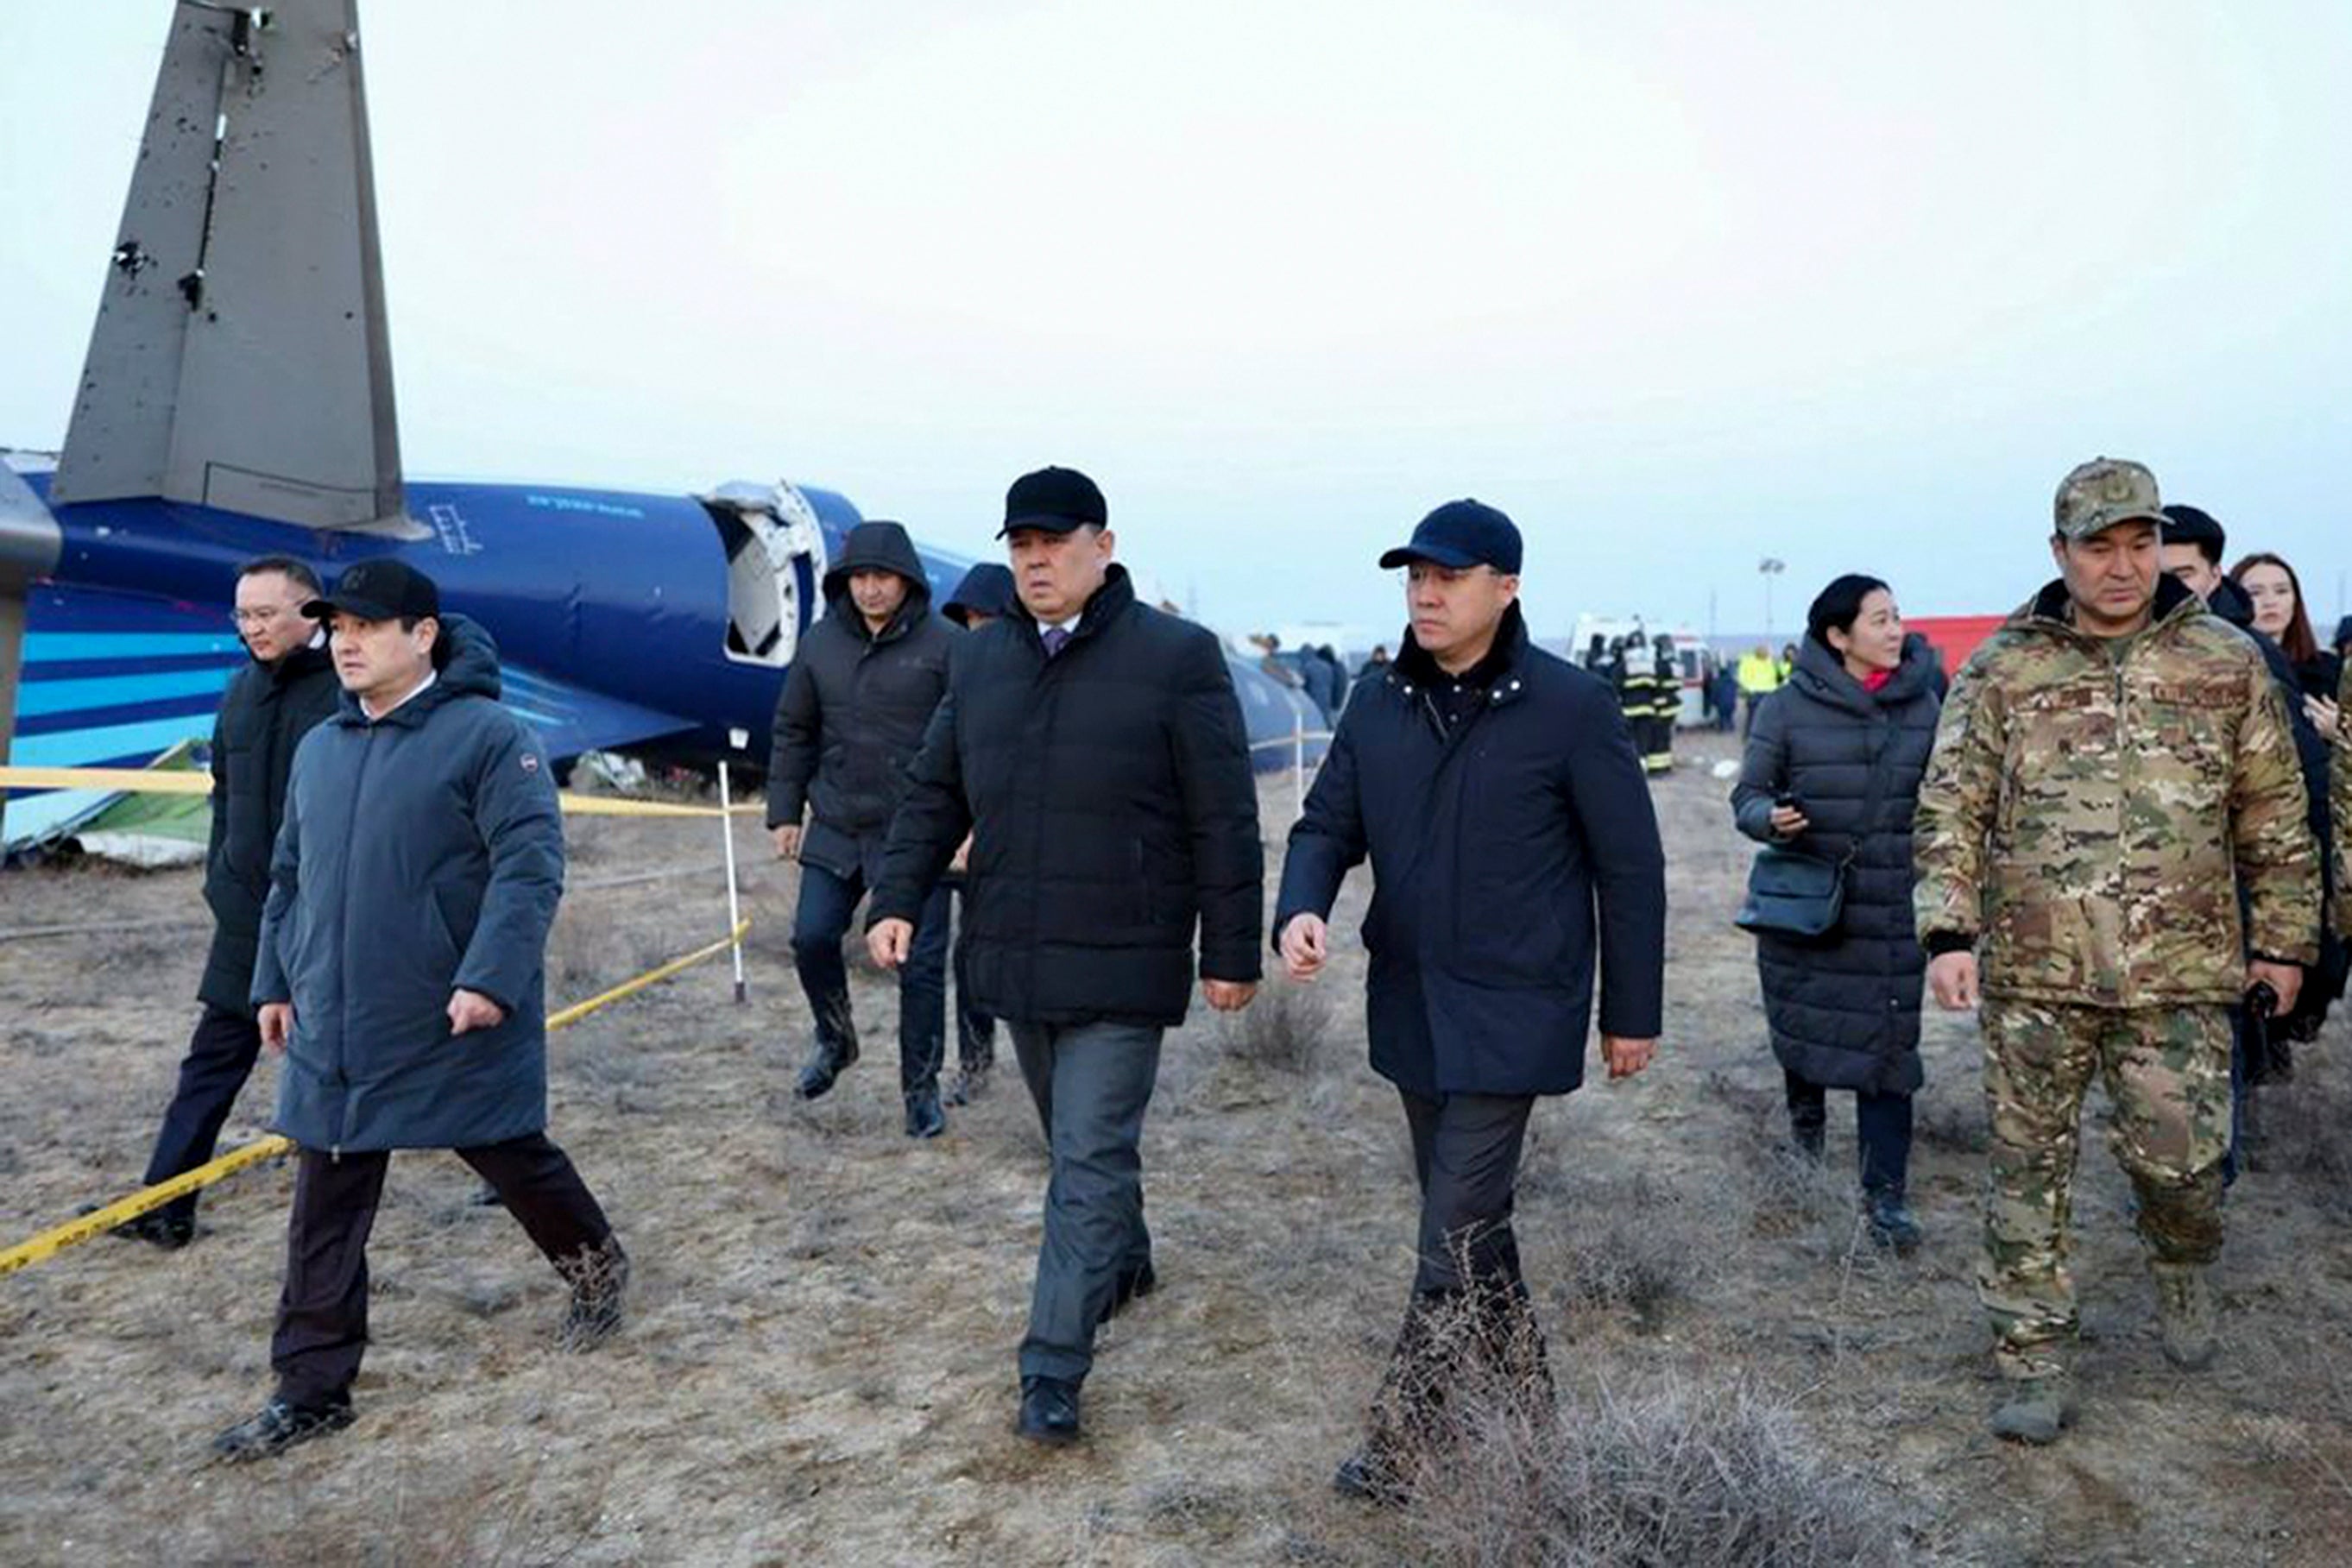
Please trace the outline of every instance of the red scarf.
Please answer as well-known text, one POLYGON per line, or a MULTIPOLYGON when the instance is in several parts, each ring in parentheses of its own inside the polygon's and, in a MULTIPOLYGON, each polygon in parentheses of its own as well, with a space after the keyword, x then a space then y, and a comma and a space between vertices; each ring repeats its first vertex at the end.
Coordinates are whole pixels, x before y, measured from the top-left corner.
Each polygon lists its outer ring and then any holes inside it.
POLYGON ((1869 693, 1877 693, 1889 683, 1896 672, 1890 669, 1873 671, 1863 679, 1862 684, 1864 690, 1869 693))

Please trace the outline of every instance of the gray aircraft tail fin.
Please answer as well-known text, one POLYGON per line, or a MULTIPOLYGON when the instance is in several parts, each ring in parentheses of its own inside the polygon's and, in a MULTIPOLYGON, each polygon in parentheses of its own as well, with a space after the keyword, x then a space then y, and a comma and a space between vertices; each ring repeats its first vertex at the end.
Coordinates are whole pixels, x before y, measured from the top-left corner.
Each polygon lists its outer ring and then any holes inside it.
POLYGON ((58 504, 153 495, 325 529, 405 526, 355 0, 273 0, 266 8, 178 0, 51 498, 58 504))

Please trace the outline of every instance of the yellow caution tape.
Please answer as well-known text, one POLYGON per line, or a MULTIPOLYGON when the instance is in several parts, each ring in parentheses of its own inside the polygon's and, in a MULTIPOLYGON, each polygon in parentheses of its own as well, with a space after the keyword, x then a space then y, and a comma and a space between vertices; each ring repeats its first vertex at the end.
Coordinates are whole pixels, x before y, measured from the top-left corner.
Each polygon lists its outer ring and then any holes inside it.
MULTIPOLYGON (((76 789, 114 793, 208 795, 212 789, 211 774, 201 770, 24 767, 0 766, 0 789, 76 789)), ((563 792, 558 797, 564 810, 572 814, 650 817, 717 818, 724 813, 715 807, 563 792)), ((735 807, 733 815, 759 812, 764 808, 754 803, 735 807)))
POLYGON ((547 1023, 550 1030, 563 1028, 593 1013, 735 946, 750 928, 751 921, 748 916, 738 923, 730 936, 667 963, 593 998, 571 1005, 551 1016, 547 1023))
MULTIPOLYGON (((723 814, 719 808, 602 796, 589 796, 565 792, 558 797, 566 813, 610 816, 717 818, 723 814)), ((733 815, 742 816, 764 810, 756 803, 734 807, 733 815)))
POLYGON ((0 1254, 0 1276, 6 1275, 72 1246, 107 1233, 131 1219, 182 1197, 197 1192, 249 1166, 292 1152, 296 1146, 289 1139, 273 1134, 237 1148, 198 1167, 58 1226, 0 1254))
MULTIPOLYGON (((188 1172, 147 1187, 0 1252, 0 1278, 78 1244, 106 1234, 145 1213, 210 1186, 250 1166, 295 1152, 297 1145, 282 1135, 272 1134, 241 1146, 188 1172)), ((729 936, 588 999, 571 1005, 548 1018, 548 1030, 562 1029, 600 1009, 726 951, 740 943, 752 922, 746 916, 729 936)))
POLYGON ((111 792, 208 795, 213 786, 210 773, 194 769, 144 769, 0 766, 0 788, 57 789, 79 789, 111 792))

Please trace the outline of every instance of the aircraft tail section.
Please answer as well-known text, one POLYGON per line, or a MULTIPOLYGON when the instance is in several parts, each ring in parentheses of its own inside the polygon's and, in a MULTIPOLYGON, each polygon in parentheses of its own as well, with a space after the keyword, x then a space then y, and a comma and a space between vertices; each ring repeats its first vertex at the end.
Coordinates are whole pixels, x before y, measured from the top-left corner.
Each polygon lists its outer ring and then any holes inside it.
POLYGON ((59 504, 153 495, 314 528, 410 529, 405 521, 355 0, 276 0, 264 9, 180 0, 172 26, 51 498, 59 504))

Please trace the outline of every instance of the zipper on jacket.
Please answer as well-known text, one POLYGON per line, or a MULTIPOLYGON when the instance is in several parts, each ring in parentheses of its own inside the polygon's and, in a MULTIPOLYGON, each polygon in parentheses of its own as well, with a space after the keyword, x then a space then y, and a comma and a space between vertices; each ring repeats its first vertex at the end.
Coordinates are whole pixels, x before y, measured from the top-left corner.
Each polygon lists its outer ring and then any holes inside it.
MULTIPOLYGON (((337 955, 343 967, 339 993, 340 1018, 332 1080, 343 1090, 340 1125, 348 1130, 351 1110, 350 1081, 343 1051, 350 1032, 351 915, 353 880, 351 862, 355 849, 360 801, 380 727, 375 721, 367 722, 362 750, 348 798, 341 871, 341 942, 337 955)), ((340 1143, 331 1146, 331 1157, 339 1158, 340 1143)))

